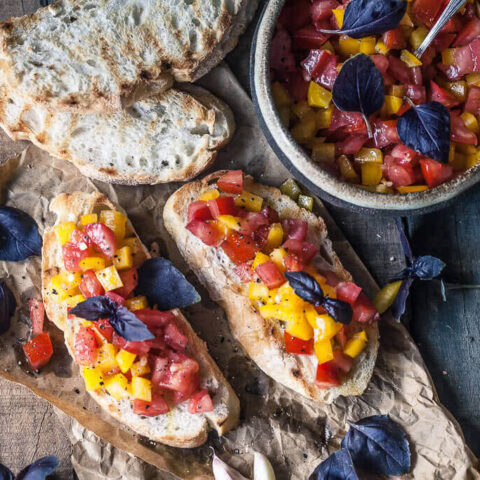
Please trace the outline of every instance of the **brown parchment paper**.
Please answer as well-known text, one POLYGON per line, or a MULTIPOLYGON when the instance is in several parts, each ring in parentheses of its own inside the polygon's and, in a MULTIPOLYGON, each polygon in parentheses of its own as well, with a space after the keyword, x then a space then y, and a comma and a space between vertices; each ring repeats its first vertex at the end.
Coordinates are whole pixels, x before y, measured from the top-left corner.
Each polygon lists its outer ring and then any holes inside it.
MULTIPOLYGON (((189 480, 211 479, 210 455, 212 446, 228 462, 247 475, 251 475, 252 450, 262 451, 271 460, 278 479, 307 479, 317 464, 337 448, 348 427, 347 423, 373 414, 388 414, 405 428, 411 441, 413 460, 412 472, 402 479, 480 479, 477 460, 466 446, 459 425, 440 404, 419 352, 404 327, 386 318, 381 321, 381 347, 373 378, 367 390, 361 397, 343 398, 329 406, 314 403, 277 384, 266 376, 242 353, 242 348, 231 338, 223 311, 211 300, 190 271, 163 227, 162 210, 165 201, 178 184, 149 187, 133 187, 113 186, 86 179, 69 163, 53 159, 37 148, 29 147, 20 157, 9 162, 0 169, 3 203, 23 209, 34 217, 42 230, 55 220, 48 210, 49 201, 60 192, 100 190, 125 209, 141 237, 154 254, 168 257, 182 270, 202 295, 202 303, 186 309, 185 313, 240 397, 242 409, 241 426, 220 440, 212 434, 204 447, 186 450, 156 445, 130 432, 100 409, 84 390, 82 381, 63 344, 61 332, 49 323, 48 329, 53 338, 55 353, 51 362, 38 376, 28 373, 20 347, 28 333, 27 299, 40 293, 39 258, 16 264, 0 262, 0 278, 5 277, 16 295, 20 308, 9 332, 0 337, 0 376, 25 385, 57 407, 60 418, 72 441, 74 466, 81 480, 106 479, 146 480, 183 478, 189 480)), ((219 156, 214 168, 242 168, 264 183, 279 185, 288 174, 268 146, 257 123, 251 101, 225 66, 219 66, 201 82, 231 106, 235 114, 238 126, 234 140, 219 156)), ((375 283, 336 226, 321 203, 317 200, 316 209, 326 220, 336 250, 359 284, 372 296, 377 289, 375 283)))

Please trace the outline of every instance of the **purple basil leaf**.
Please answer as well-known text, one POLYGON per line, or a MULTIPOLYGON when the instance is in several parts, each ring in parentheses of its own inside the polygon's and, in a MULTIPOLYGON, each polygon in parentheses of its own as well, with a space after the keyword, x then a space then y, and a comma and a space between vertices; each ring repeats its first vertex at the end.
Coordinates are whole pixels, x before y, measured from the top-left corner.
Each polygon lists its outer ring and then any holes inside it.
POLYGON ((353 316, 353 312, 352 308, 350 304, 344 301, 327 297, 326 297, 321 305, 334 320, 343 324, 348 325, 352 320, 353 316))
POLYGON ((4 280, 0 280, 0 335, 6 332, 10 327, 11 319, 15 312, 16 308, 16 302, 15 298, 13 294, 6 284, 4 280))
POLYGON ((85 301, 81 302, 69 311, 69 313, 83 319, 90 321, 97 321, 104 318, 112 318, 115 314, 117 308, 117 304, 109 298, 104 296, 89 297, 85 301))
POLYGON ((148 329, 146 325, 132 312, 130 312, 125 306, 118 306, 114 316, 110 318, 110 324, 116 333, 128 341, 141 341, 154 339, 155 337, 148 329))
POLYGON ((399 322, 401 317, 405 311, 407 297, 408 297, 411 285, 414 279, 412 278, 407 278, 403 280, 403 281, 393 303, 391 307, 391 311, 395 321, 399 322))
POLYGON ((162 258, 154 258, 146 261, 138 270, 138 285, 135 291, 139 294, 145 295, 151 305, 156 305, 161 310, 170 310, 174 308, 183 308, 199 302, 201 297, 192 285, 188 282, 183 274, 177 269, 173 265, 169 260, 162 258))
POLYGON ((359 480, 350 454, 348 450, 342 448, 342 449, 335 452, 331 455, 323 462, 317 466, 312 474, 310 475, 309 480, 359 480))
POLYGON ((402 475, 408 473, 411 468, 411 456, 409 442, 403 429, 386 415, 367 417, 356 423, 352 423, 350 429, 342 441, 341 447, 349 451, 352 459, 356 466, 369 472, 387 475, 402 475))
POLYGON ((397 218, 395 220, 398 231, 399 231, 402 248, 407 261, 408 266, 413 264, 413 254, 411 249, 410 244, 407 238, 401 222, 402 222, 401 219, 397 218))
POLYGON ((420 256, 415 259, 413 265, 413 272, 416 277, 422 280, 431 280, 438 276, 442 272, 446 265, 444 262, 437 258, 432 256, 420 256))
POLYGON ((42 246, 42 238, 38 231, 38 226, 33 218, 21 210, 11 207, 0 207, 0 260, 11 261, 15 262, 24 260, 31 256, 40 255, 42 246))
POLYGON ((325 299, 323 291, 317 281, 310 275, 304 272, 298 271, 300 272, 287 272, 285 275, 296 295, 315 306, 320 306, 325 299))
POLYGON ((59 459, 55 456, 46 456, 36 461, 29 466, 22 470, 17 477, 17 480, 45 480, 46 477, 54 472, 57 468, 59 464, 59 459))
POLYGON ((2 464, 0 464, 0 480, 14 480, 14 476, 12 472, 7 467, 2 464))
POLYGON ((411 278, 415 277, 413 267, 406 267, 392 277, 391 276, 391 281, 404 280, 402 279, 411 278))

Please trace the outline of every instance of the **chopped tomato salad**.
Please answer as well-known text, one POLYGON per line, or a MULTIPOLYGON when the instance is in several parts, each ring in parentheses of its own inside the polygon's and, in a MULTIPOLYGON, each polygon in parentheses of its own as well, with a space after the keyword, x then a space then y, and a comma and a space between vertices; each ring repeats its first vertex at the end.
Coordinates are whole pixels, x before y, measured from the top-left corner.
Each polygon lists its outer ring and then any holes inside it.
MULTIPOLYGON (((145 296, 135 296, 134 291, 138 283, 138 268, 146 258, 137 237, 128 236, 127 218, 121 213, 113 210, 104 210, 97 214, 82 215, 79 223, 65 222, 58 224, 54 229, 57 240, 62 249, 64 268, 52 278, 46 294, 56 302, 65 306, 67 312, 90 297, 105 296, 117 304, 125 306, 148 328, 155 338, 143 341, 129 341, 117 334, 107 318, 89 322, 79 318, 76 323, 73 347, 75 362, 79 365, 88 391, 103 391, 118 401, 130 402, 134 413, 148 417, 153 417, 166 414, 179 403, 186 402, 186 408, 191 413, 202 413, 214 410, 213 402, 209 392, 201 384, 198 362, 189 354, 189 341, 176 315, 171 311, 161 311, 151 308, 145 296)), ((40 333, 23 347, 32 368, 37 369, 46 364, 53 352, 48 333, 40 333)), ((38 333, 43 327, 43 306, 32 300, 30 304, 33 330, 38 333)), ((238 179, 232 176, 225 184, 232 192, 238 187, 238 179)), ((191 215, 194 222, 198 212, 191 215)), ((69 314, 71 320, 76 318, 69 314)))
MULTIPOLYGON (((341 385, 347 378, 355 361, 362 361, 361 353, 368 344, 368 337, 364 326, 379 320, 379 313, 359 286, 349 281, 341 281, 334 272, 319 270, 315 262, 319 250, 317 245, 309 240, 308 222, 294 218, 284 218, 260 196, 245 189, 240 171, 228 172, 190 204, 197 211, 214 201, 219 205, 229 205, 227 214, 215 212, 210 218, 198 219, 191 216, 192 208, 189 208, 186 228, 202 242, 223 252, 232 263, 232 269, 244 286, 244 291, 259 314, 276 322, 283 328, 285 351, 290 354, 314 356, 318 365, 316 384, 319 388, 328 388, 341 385), (337 322, 320 307, 316 307, 297 296, 285 277, 287 271, 304 271, 312 276, 330 298, 338 298, 349 303, 353 311, 353 321, 347 325, 337 322), (231 188, 232 177, 236 186, 241 185, 241 191, 231 188), (204 231, 212 231, 212 236, 205 236, 204 231), (212 237, 216 239, 215 244, 210 241, 212 237)), ((197 397, 192 397, 189 407, 204 409, 208 402, 199 392, 197 397), (192 403, 194 398, 198 401, 197 407, 192 403)))
POLYGON ((324 33, 320 30, 340 30, 349 0, 288 0, 279 16, 271 47, 271 60, 272 94, 282 121, 294 138, 322 168, 336 176, 363 189, 379 193, 409 193, 427 190, 448 181, 480 162, 479 134, 480 94, 480 23, 474 2, 468 1, 443 28, 419 60, 413 53, 423 41, 448 2, 435 0, 414 0, 408 2, 407 12, 397 28, 378 35, 355 39, 343 34, 324 33), (332 99, 332 89, 344 62, 360 52, 370 57, 384 78, 385 101, 381 109, 369 117, 373 135, 369 139, 365 122, 360 113, 339 111, 332 99), (406 147, 401 143, 397 130, 398 118, 410 108, 410 101, 417 105, 433 101, 443 104, 450 112, 450 151, 448 163, 442 164, 406 147))

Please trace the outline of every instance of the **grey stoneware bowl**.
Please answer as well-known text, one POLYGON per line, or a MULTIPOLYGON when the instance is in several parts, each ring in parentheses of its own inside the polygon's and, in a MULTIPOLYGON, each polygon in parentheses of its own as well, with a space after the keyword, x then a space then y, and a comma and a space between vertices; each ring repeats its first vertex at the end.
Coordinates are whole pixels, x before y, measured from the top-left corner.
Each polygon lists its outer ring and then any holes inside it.
POLYGON ((251 48, 250 75, 252 95, 262 129, 269 143, 282 162, 295 178, 327 202, 359 212, 392 216, 422 214, 444 207, 457 196, 471 187, 480 180, 480 163, 448 182, 437 187, 423 192, 404 194, 382 194, 371 192, 358 188, 331 175, 314 162, 296 142, 282 123, 272 98, 269 66, 270 60, 270 47, 275 27, 276 20, 286 0, 267 0, 258 22, 251 48))

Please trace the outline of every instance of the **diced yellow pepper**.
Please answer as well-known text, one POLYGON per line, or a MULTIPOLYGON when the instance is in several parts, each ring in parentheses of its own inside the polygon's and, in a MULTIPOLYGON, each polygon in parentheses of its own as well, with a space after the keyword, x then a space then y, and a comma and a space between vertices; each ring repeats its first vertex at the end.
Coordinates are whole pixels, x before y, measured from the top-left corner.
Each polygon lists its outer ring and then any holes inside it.
POLYGON ((376 38, 377 37, 372 36, 370 37, 365 37, 360 39, 360 52, 366 55, 371 55, 375 54, 376 38))
POLYGON ((65 298, 65 302, 67 306, 67 308, 73 308, 80 303, 84 301, 85 301, 85 297, 81 294, 80 294, 70 297, 65 298))
POLYGON ((400 59, 411 68, 413 67, 422 66, 422 62, 412 53, 408 50, 405 49, 401 51, 400 59))
POLYGON ((301 312, 291 316, 290 320, 287 321, 286 332, 291 335, 295 337, 305 341, 310 340, 315 335, 311 326, 307 321, 304 314, 301 312))
POLYGON ((318 110, 316 113, 316 125, 318 129, 326 129, 330 127, 334 107, 332 103, 329 107, 322 109, 318 110))
POLYGON ((96 276, 99 281, 105 290, 105 291, 109 291, 114 290, 123 286, 123 283, 120 277, 116 268, 112 265, 102 270, 96 272, 96 276))
POLYGON ((278 304, 276 305, 271 304, 265 305, 260 307, 259 310, 260 314, 265 318, 273 318, 284 321, 284 322, 288 322, 292 320, 296 314, 289 306, 278 304))
POLYGON ((216 219, 219 224, 223 225, 229 229, 238 231, 241 227, 241 221, 240 217, 238 217, 231 215, 219 215, 216 219))
POLYGON ((332 12, 335 17, 338 28, 339 29, 341 29, 343 25, 345 10, 344 8, 335 8, 337 9, 332 9, 332 12))
POLYGON ((101 370, 95 367, 91 368, 92 367, 82 367, 81 372, 85 382, 85 387, 87 391, 96 391, 104 386, 104 381, 103 376, 101 370))
POLYGON ((312 159, 317 162, 327 162, 331 163, 335 161, 335 143, 323 143, 314 146, 312 150, 312 159))
POLYGON ((453 162, 449 162, 451 166, 452 166, 454 171, 459 171, 464 170, 466 169, 467 155, 462 153, 456 152, 454 156, 453 162))
POLYGON ((226 224, 221 222, 217 220, 210 220, 208 224, 216 228, 225 238, 229 236, 231 234, 232 230, 226 224))
POLYGON ((376 148, 366 148, 362 148, 354 155, 355 161, 362 162, 368 162, 383 163, 383 154, 381 150, 376 148))
POLYGON ((146 297, 144 296, 138 296, 126 300, 125 305, 130 311, 134 311, 148 308, 148 301, 146 297))
POLYGON ((270 253, 270 257, 280 271, 283 272, 286 270, 284 263, 284 258, 287 254, 286 250, 280 247, 281 248, 276 248, 270 253))
POLYGON ((368 186, 378 185, 382 177, 382 172, 381 165, 377 163, 373 162, 363 162, 361 168, 362 184, 368 186))
POLYGON ((278 107, 292 104, 293 100, 285 87, 279 82, 274 82, 272 85, 272 94, 275 105, 278 107))
POLYGON ((378 40, 375 47, 375 50, 378 54, 387 55, 390 49, 387 47, 386 46, 383 41, 379 40, 378 40))
POLYGON ((298 199, 297 204, 302 208, 309 210, 309 211, 313 211, 313 206, 314 202, 313 197, 306 195, 301 194, 298 199))
POLYGON ((249 291, 248 295, 250 300, 253 301, 259 300, 265 302, 265 304, 269 293, 269 289, 262 283, 250 282, 249 285, 249 291))
POLYGON ((386 285, 378 292, 373 301, 374 306, 381 315, 390 308, 394 301, 397 295, 401 285, 403 281, 399 280, 386 285))
POLYGON ((292 136, 297 142, 302 144, 307 143, 315 136, 317 129, 315 116, 312 111, 312 115, 306 116, 290 130, 292 136))
POLYGON ((466 81, 469 86, 473 85, 478 86, 480 86, 480 73, 470 73, 465 76, 466 81))
POLYGON ((117 367, 116 355, 117 353, 115 346, 111 343, 105 342, 100 345, 97 356, 96 367, 100 369, 103 372, 107 372, 117 367))
POLYGON ((291 116, 291 110, 290 106, 286 105, 285 105, 278 107, 278 113, 281 121, 284 126, 288 128, 290 124, 291 116))
POLYGON ((259 196, 247 191, 243 191, 241 195, 235 198, 234 202, 237 207, 242 207, 249 211, 254 212, 259 212, 262 208, 263 202, 263 198, 259 196))
POLYGON ((98 215, 96 214, 85 214, 87 215, 82 215, 80 218, 80 223, 82 226, 85 225, 98 222, 98 215))
POLYGON ((143 246, 140 240, 136 237, 128 237, 121 242, 120 247, 128 247, 131 249, 133 262, 134 265, 139 265, 144 262, 146 258, 146 254, 143 246))
POLYGON ((454 50, 455 49, 449 48, 448 48, 441 52, 442 59, 442 63, 445 65, 451 65, 455 63, 454 50))
POLYGON ((387 87, 387 89, 388 95, 392 95, 393 96, 402 98, 404 97, 406 93, 406 89, 405 85, 391 85, 387 87))
POLYGON ((64 300, 68 297, 72 297, 80 293, 78 287, 81 282, 81 277, 80 273, 76 272, 70 272, 64 271, 52 277, 50 284, 48 288, 48 294, 52 295, 60 301, 64 300))
POLYGON ((340 155, 337 159, 337 163, 339 167, 342 178, 349 182, 359 183, 360 179, 351 162, 346 155, 340 155))
POLYGON ((311 306, 306 307, 306 318, 309 323, 317 332, 317 339, 322 340, 330 340, 341 330, 343 326, 340 322, 336 322, 330 315, 326 314, 320 314, 311 306))
POLYGON ((340 35, 338 43, 339 49, 340 54, 344 56, 349 56, 358 54, 360 51, 360 41, 356 39, 349 37, 345 35, 340 35))
POLYGON ((425 26, 421 25, 416 29, 411 32, 409 39, 410 45, 412 46, 413 50, 416 50, 421 44, 427 35, 428 34, 428 30, 425 26))
POLYGON ((299 102, 294 104, 291 108, 294 115, 300 119, 311 116, 314 113, 312 109, 308 104, 306 101, 301 101, 299 102))
POLYGON ((279 298, 280 303, 289 308, 297 312, 302 312, 305 308, 305 303, 303 299, 296 295, 293 289, 288 282, 277 289, 277 294, 279 298))
POLYGON ((402 186, 396 187, 398 192, 403 194, 410 193, 420 192, 423 191, 428 190, 428 186, 426 185, 415 185, 413 186, 402 186))
POLYGON ((104 210, 100 212, 99 221, 104 224, 108 227, 114 232, 117 242, 121 242, 125 238, 127 217, 124 214, 118 211, 112 210, 104 210))
POLYGON ((320 85, 313 81, 310 81, 308 89, 307 100, 308 98, 308 105, 312 107, 326 108, 330 105, 332 98, 332 93, 320 85))
POLYGON ((360 354, 363 351, 367 344, 368 340, 366 332, 363 329, 361 332, 354 334, 352 338, 348 340, 346 345, 344 349, 344 353, 352 358, 354 358, 360 354))
POLYGON ((332 54, 335 54, 335 50, 331 42, 329 40, 322 45, 322 50, 325 50, 332 54))
POLYGON ((152 399, 152 386, 151 381, 145 378, 141 377, 134 376, 132 379, 132 396, 137 399, 143 400, 149 403, 152 399))
POLYGON ((149 373, 150 373, 151 370, 148 363, 148 357, 145 355, 140 357, 138 361, 133 364, 130 370, 133 377, 137 376, 138 377, 143 376, 149 373))
POLYGON ((212 190, 208 190, 199 197, 199 200, 207 202, 207 201, 212 200, 219 198, 220 194, 220 192, 216 189, 210 189, 212 190))
POLYGON ((260 265, 269 261, 270 261, 270 257, 267 255, 259 251, 256 255, 252 264, 252 267, 250 267, 254 270, 260 265))
POLYGON ((477 149, 474 145, 461 143, 456 143, 455 146, 455 153, 459 153, 467 155, 470 155, 476 153, 477 149))
POLYGON ((130 369, 134 362, 136 357, 136 355, 132 353, 122 349, 120 349, 115 358, 118 365, 123 373, 125 373, 130 369))
POLYGON ((74 222, 62 222, 54 227, 54 231, 58 241, 62 246, 66 244, 70 239, 72 232, 78 228, 74 222))
POLYGON ((314 350, 317 358, 318 364, 322 364, 334 359, 332 344, 330 340, 316 340, 314 343, 314 350))
POLYGON ((119 373, 109 378, 105 382, 105 388, 110 395, 116 400, 119 401, 124 398, 129 396, 128 389, 128 379, 123 374, 119 373))
POLYGON ((448 161, 451 162, 454 160, 455 152, 455 143, 451 142, 450 141, 449 154, 448 161))
POLYGON ((480 129, 479 128, 478 120, 477 119, 472 113, 468 112, 465 112, 460 115, 461 117, 464 121, 466 127, 471 131, 475 133, 478 133, 480 129))
POLYGON ((452 82, 446 82, 445 87, 448 91, 454 95, 457 99, 463 102, 466 101, 468 88, 467 87, 467 83, 464 81, 456 81, 452 82))
POLYGON ((480 152, 478 149, 475 154, 467 155, 465 166, 466 169, 470 168, 478 164, 480 160, 480 152))
POLYGON ((268 235, 266 244, 264 248, 265 251, 270 252, 274 249, 278 247, 282 244, 284 234, 282 226, 280 223, 273 223, 270 227, 268 235))
POLYGON ((115 251, 114 257, 113 259, 113 263, 117 270, 124 270, 129 269, 133 267, 133 261, 132 250, 129 246, 125 246, 115 251))
POLYGON ((291 198, 291 199, 296 201, 301 193, 301 189, 297 183, 293 178, 289 178, 283 182, 279 187, 282 194, 286 195, 291 198))
POLYGON ((414 24, 408 13, 406 12, 400 23, 400 25, 406 26, 409 27, 414 27, 414 24))
POLYGON ((385 104, 388 116, 389 115, 396 114, 400 109, 403 103, 403 99, 401 98, 389 95, 385 95, 385 104))
POLYGON ((96 271, 105 269, 106 267, 106 262, 105 258, 101 257, 86 257, 79 262, 79 266, 83 272, 87 271, 88 270, 92 270, 96 271))

